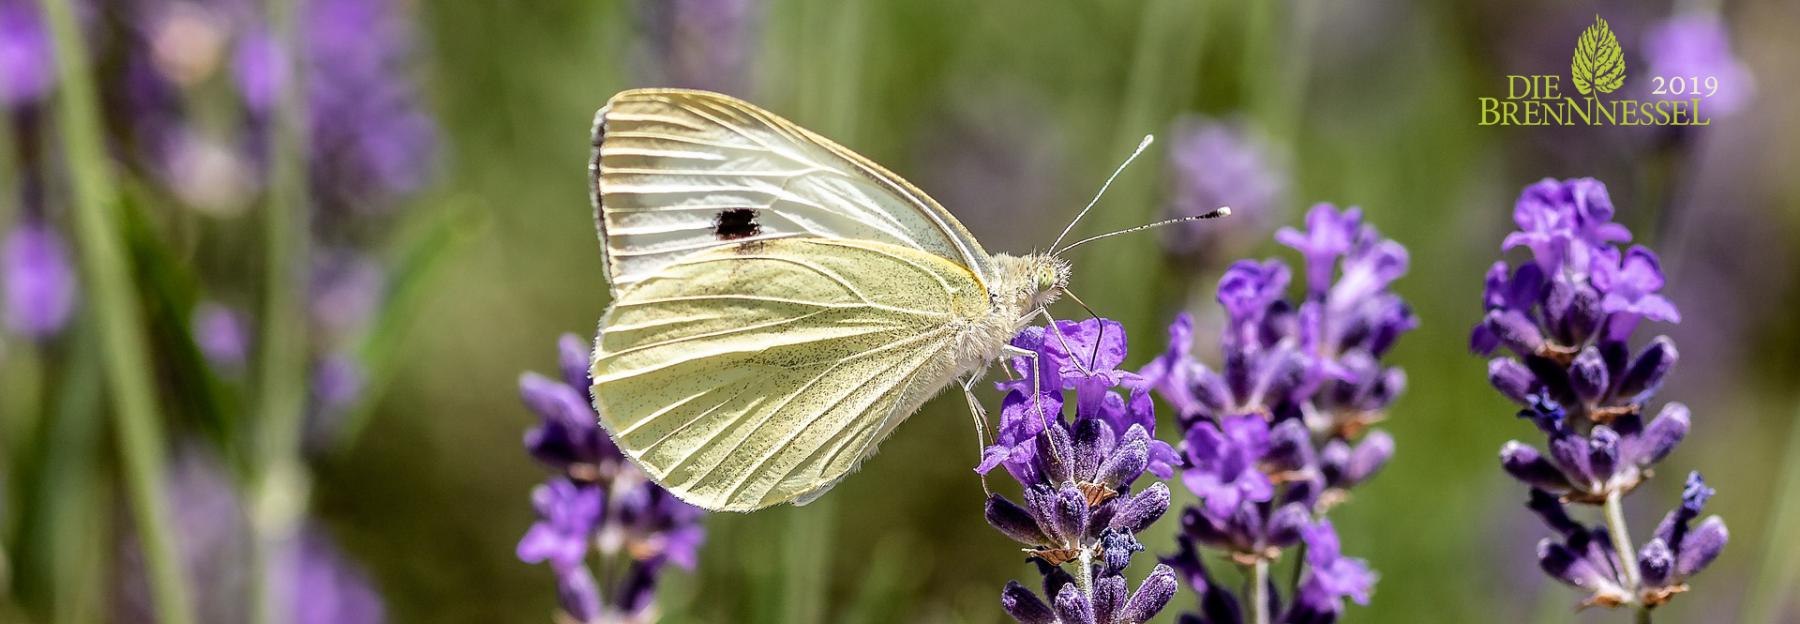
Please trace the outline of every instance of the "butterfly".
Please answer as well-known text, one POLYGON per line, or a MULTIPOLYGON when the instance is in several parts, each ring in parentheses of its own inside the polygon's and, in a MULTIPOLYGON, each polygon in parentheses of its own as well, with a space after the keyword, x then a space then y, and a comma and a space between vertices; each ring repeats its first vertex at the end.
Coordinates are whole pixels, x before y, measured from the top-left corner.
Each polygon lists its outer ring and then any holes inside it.
POLYGON ((1008 341, 1067 291, 1071 267, 1056 254, 990 254, 948 211, 912 184, 843 146, 744 101, 714 92, 643 88, 616 94, 595 116, 589 179, 612 301, 600 324, 590 368, 594 406, 617 447, 657 483, 684 501, 711 510, 751 511, 786 502, 804 504, 819 497, 859 466, 900 423, 953 382, 962 385, 980 434, 985 419, 969 388, 1004 354, 1036 358, 1008 341))

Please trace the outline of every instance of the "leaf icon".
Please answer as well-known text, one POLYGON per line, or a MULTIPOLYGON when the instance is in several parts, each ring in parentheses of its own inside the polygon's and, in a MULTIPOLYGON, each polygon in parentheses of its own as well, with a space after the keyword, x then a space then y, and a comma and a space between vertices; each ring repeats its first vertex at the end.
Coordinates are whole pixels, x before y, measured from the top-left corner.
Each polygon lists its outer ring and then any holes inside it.
POLYGON ((1583 95, 1609 93, 1622 86, 1625 74, 1625 63, 1621 47, 1606 21, 1596 14, 1594 24, 1586 28, 1578 40, 1572 62, 1572 77, 1578 91, 1583 95))

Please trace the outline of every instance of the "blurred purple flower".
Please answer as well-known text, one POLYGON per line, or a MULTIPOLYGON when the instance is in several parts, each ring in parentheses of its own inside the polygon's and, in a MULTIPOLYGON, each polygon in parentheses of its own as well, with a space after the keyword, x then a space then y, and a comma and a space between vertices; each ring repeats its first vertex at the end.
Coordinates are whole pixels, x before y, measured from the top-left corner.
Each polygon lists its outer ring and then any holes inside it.
POLYGON ((314 324, 324 335, 326 342, 337 340, 360 329, 372 318, 382 302, 386 285, 386 276, 383 267, 371 257, 349 249, 338 249, 319 252, 314 256, 309 293, 309 310, 314 324))
POLYGON ((245 364, 250 348, 250 330, 243 315, 236 310, 216 302, 208 301, 199 304, 192 314, 191 329, 195 342, 202 354, 213 367, 226 371, 240 371, 245 364))
POLYGON ((1172 496, 1166 484, 1157 481, 1133 495, 1132 484, 1147 471, 1166 479, 1176 458, 1172 447, 1154 439, 1154 410, 1139 375, 1118 369, 1127 356, 1124 328, 1107 318, 1058 323, 1052 328, 1033 327, 1021 332, 1011 344, 1038 354, 1035 369, 1027 357, 1015 357, 1008 363, 1021 378, 997 384, 1008 393, 1002 405, 1001 428, 995 444, 985 449, 976 470, 984 475, 1002 463, 1023 488, 1022 505, 998 494, 989 494, 984 516, 993 528, 1024 545, 1044 577, 1044 599, 1014 580, 1001 592, 1002 609, 1019 622, 1146 622, 1173 598, 1177 583, 1172 569, 1159 564, 1133 594, 1122 574, 1132 556, 1144 548, 1134 537, 1166 513, 1172 496), (1066 390, 1076 392, 1073 421, 1063 417, 1066 390), (1085 585, 1063 568, 1072 563, 1085 585))
MULTIPOLYGON (((252 620, 245 600, 252 579, 250 543, 253 538, 246 509, 224 467, 205 450, 192 444, 178 447, 168 467, 166 494, 181 548, 181 564, 192 590, 198 621, 207 624, 225 624, 252 620)), ((359 566, 339 551, 319 525, 303 521, 297 532, 271 555, 267 577, 269 595, 276 597, 275 621, 296 624, 372 624, 384 621, 384 605, 369 579, 359 566)), ((128 542, 120 548, 116 573, 120 576, 115 621, 146 622, 155 620, 140 548, 128 542)))
POLYGON ((1685 13, 1668 18, 1651 29, 1645 39, 1645 48, 1651 75, 1673 80, 1678 78, 1692 87, 1679 93, 1670 88, 1670 94, 1650 96, 1669 99, 1690 99, 1696 91, 1706 93, 1703 86, 1708 79, 1716 78, 1717 90, 1703 100, 1711 115, 1722 117, 1732 115, 1749 105, 1756 92, 1755 79, 1745 64, 1732 53, 1730 33, 1720 16, 1714 13, 1685 13))
POLYGON ((1347 597, 1362 605, 1367 605, 1377 576, 1362 560, 1346 558, 1341 555, 1338 538, 1330 520, 1321 520, 1301 530, 1303 540, 1306 545, 1306 573, 1300 582, 1292 610, 1309 614, 1302 616, 1291 615, 1283 621, 1313 622, 1326 620, 1326 613, 1333 618, 1342 614, 1342 600, 1347 597))
POLYGON ((0 0, 0 110, 12 109, 39 100, 49 91, 55 80, 51 43, 36 3, 29 0, 0 0))
POLYGON ((1288 183, 1285 171, 1277 165, 1269 146, 1240 124, 1196 119, 1184 120, 1177 125, 1169 152, 1169 173, 1172 184, 1171 200, 1164 210, 1168 218, 1199 216, 1228 205, 1234 213, 1230 219, 1189 223, 1169 228, 1164 237, 1165 248, 1173 254, 1189 257, 1201 255, 1214 260, 1237 256, 1250 241, 1262 239, 1281 216, 1283 196, 1288 183))
POLYGON ((317 527, 305 526, 280 555, 272 580, 283 588, 290 624, 376 624, 385 621, 385 608, 379 595, 372 588, 372 584, 361 569, 346 558, 317 527))
POLYGON ((55 335, 67 324, 74 310, 77 290, 76 276, 63 241, 59 234, 41 222, 27 220, 14 228, 0 245, 0 274, 5 293, 5 320, 8 330, 35 339, 42 339, 55 335))
POLYGON ((1488 381, 1503 395, 1522 406, 1518 414, 1545 435, 1543 450, 1520 441, 1508 441, 1500 451, 1501 469, 1531 488, 1529 507, 1562 538, 1543 540, 1538 549, 1539 566, 1550 576, 1587 592, 1584 604, 1649 610, 1687 588, 1685 580, 1716 556, 1725 543, 1725 526, 1716 516, 1707 520, 1691 542, 1685 532, 1711 490, 1693 474, 1683 504, 1637 553, 1619 552, 1611 537, 1625 534, 1620 499, 1640 486, 1691 429, 1689 408, 1679 403, 1667 403, 1646 423, 1647 405, 1679 356, 1672 340, 1659 335, 1633 355, 1628 341, 1641 320, 1680 322, 1679 312, 1661 293, 1665 280, 1655 254, 1644 246, 1618 247, 1632 236, 1623 226, 1612 222, 1613 209, 1603 185, 1591 179, 1545 180, 1526 188, 1515 211, 1521 231, 1509 235, 1502 247, 1529 246, 1534 261, 1510 271, 1505 262, 1496 263, 1488 273, 1483 301, 1487 316, 1473 330, 1470 345, 1475 352, 1490 356, 1503 345, 1513 354, 1489 359, 1488 381), (1607 505, 1607 526, 1589 527, 1574 520, 1563 507, 1574 504, 1607 505))
POLYGON ((664 566, 670 563, 692 570, 704 541, 703 512, 654 484, 619 452, 600 426, 589 396, 588 353, 586 343, 570 334, 559 340, 559 376, 555 379, 528 372, 520 377, 521 400, 542 420, 524 435, 525 448, 534 458, 560 474, 534 489, 531 497, 539 519, 519 542, 517 556, 527 563, 549 562, 557 575, 558 594, 563 613, 579 621, 648 621, 652 614, 655 585, 664 566), (601 588, 584 562, 589 552, 596 552, 602 566, 623 565, 626 571, 601 588))
POLYGON ((517 550, 518 558, 528 563, 549 562, 559 569, 581 565, 585 559, 591 537, 604 512, 602 493, 598 488, 590 485, 579 485, 563 478, 555 478, 533 489, 532 502, 539 518, 520 541, 517 550))

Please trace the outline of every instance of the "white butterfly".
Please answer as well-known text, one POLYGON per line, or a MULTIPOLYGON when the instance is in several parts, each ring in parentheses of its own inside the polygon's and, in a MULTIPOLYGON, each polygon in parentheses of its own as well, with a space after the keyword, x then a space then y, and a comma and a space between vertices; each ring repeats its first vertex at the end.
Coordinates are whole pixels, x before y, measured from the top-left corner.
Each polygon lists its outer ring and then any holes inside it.
MULTIPOLYGON (((590 177, 613 302, 600 323, 591 369, 595 407, 617 446, 656 482, 687 502, 712 510, 751 511, 787 501, 803 504, 823 494, 860 464, 897 425, 955 379, 967 391, 1019 330, 1065 292, 1070 266, 1054 254, 990 255, 949 212, 905 180, 840 145, 736 98, 699 91, 648 88, 618 93, 596 115, 590 177)), ((984 416, 970 398, 980 432, 984 416)))

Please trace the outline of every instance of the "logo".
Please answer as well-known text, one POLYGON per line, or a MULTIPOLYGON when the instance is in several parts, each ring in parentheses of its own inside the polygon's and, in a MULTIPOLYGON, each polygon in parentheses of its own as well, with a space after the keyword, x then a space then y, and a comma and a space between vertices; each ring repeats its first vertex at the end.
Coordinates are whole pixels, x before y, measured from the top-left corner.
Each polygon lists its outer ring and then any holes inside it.
POLYGON ((1623 85, 1625 74, 1625 63, 1622 49, 1606 21, 1596 14, 1594 24, 1588 27, 1579 38, 1575 50, 1571 67, 1573 81, 1579 93, 1583 95, 1611 93, 1623 85))
POLYGON ((1575 94, 1565 94, 1561 76, 1552 74, 1506 75, 1506 97, 1478 97, 1480 126, 1708 126, 1712 120, 1703 113, 1704 100, 1718 91, 1718 79, 1714 77, 1651 77, 1653 99, 1643 100, 1614 96, 1625 94, 1626 68, 1625 54, 1610 24, 1596 14, 1593 22, 1582 31, 1575 44, 1569 75, 1575 94))

